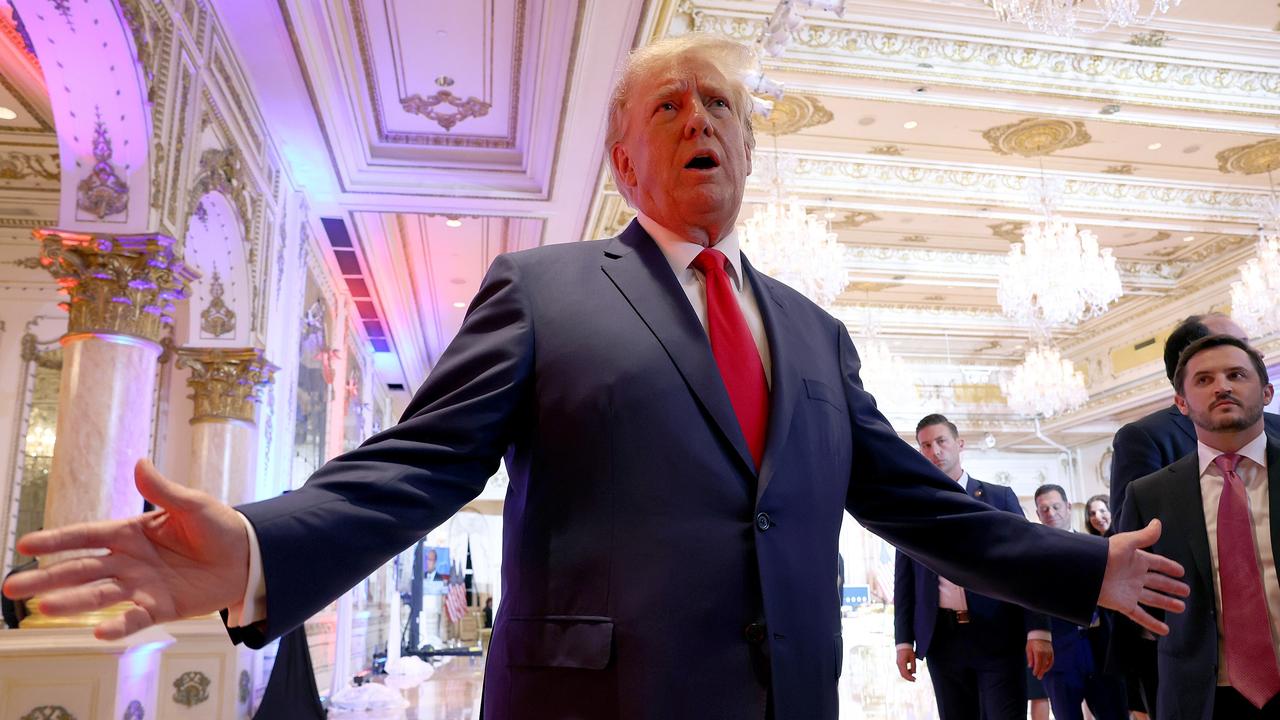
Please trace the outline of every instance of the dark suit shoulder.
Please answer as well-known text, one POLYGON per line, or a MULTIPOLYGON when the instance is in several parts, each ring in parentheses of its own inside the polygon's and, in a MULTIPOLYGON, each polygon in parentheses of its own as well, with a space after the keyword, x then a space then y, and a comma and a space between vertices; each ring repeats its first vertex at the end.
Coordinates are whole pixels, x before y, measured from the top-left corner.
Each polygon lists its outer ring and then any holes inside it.
POLYGON ((1264 421, 1265 431, 1267 435, 1274 439, 1280 440, 1280 414, 1264 413, 1264 421))
POLYGON ((1138 501, 1151 499, 1153 493, 1159 493, 1160 485, 1172 478, 1188 473, 1198 476, 1199 462, 1198 452, 1193 451, 1172 463, 1149 474, 1133 481, 1129 486, 1128 492, 1133 493, 1138 501))

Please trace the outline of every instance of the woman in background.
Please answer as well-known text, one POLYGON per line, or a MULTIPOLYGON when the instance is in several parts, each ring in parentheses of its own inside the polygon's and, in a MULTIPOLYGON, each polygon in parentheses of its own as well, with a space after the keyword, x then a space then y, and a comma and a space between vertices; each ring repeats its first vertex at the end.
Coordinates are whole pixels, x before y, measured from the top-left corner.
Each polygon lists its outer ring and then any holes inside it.
POLYGON ((1110 534, 1112 516, 1109 507, 1109 499, 1107 495, 1095 495, 1088 500, 1085 507, 1087 531, 1091 534, 1102 536, 1106 536, 1110 534))

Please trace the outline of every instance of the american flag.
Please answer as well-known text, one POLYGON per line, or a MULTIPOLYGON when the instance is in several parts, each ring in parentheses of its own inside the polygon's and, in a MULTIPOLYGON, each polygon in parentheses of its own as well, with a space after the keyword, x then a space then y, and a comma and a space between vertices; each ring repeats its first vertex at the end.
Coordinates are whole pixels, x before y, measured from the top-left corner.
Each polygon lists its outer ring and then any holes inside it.
POLYGON ((451 623, 458 623, 465 614, 467 605, 465 588, 458 573, 451 573, 451 578, 444 602, 446 615, 451 623))

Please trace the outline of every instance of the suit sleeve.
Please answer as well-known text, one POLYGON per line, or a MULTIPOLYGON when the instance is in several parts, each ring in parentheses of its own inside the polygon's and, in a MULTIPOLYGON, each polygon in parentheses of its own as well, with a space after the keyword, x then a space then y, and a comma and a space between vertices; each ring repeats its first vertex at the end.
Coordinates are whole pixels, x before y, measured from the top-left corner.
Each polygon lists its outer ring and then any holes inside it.
POLYGON ((1084 533, 1068 533, 1036 524, 973 499, 900 438, 879 411, 859 380, 860 361, 845 328, 837 325, 835 333, 844 376, 844 386, 852 433, 853 471, 847 486, 846 508, 864 526, 941 575, 966 588, 993 597, 1088 625, 1096 606, 1107 561, 1107 541, 1084 533))
POLYGON ((534 328, 516 263, 506 256, 496 257, 457 335, 409 405, 399 423, 322 466, 302 488, 282 496, 236 508, 253 524, 260 544, 267 592, 267 621, 232 635, 255 649, 295 627, 448 518, 481 492, 513 437, 514 422, 530 405, 534 328))
POLYGON ((909 643, 913 645, 915 641, 914 632, 915 577, 913 561, 901 551, 895 551, 894 600, 895 644, 909 643))
POLYGON ((1159 450, 1150 435, 1138 423, 1131 423, 1120 428, 1112 441, 1113 455, 1111 467, 1111 486, 1109 507, 1113 516, 1113 525, 1119 526, 1124 510, 1128 485, 1135 480, 1158 470, 1161 466, 1159 450))
MULTIPOLYGON (((1025 630, 1029 633, 1035 631, 1050 631, 1050 616, 1023 607, 1025 630)), ((1008 487, 1000 487, 1000 495, 1003 499, 1004 509, 1010 513, 1016 515, 1025 521, 1026 517, 1014 491, 1008 487)))

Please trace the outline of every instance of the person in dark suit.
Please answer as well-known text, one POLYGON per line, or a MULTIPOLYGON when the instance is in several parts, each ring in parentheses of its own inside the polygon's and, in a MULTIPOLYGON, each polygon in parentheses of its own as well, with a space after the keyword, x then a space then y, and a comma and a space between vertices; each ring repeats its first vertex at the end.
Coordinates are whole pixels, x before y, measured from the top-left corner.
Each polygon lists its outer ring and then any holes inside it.
MULTIPOLYGON (((1119 528, 1128 486, 1133 481, 1167 466, 1196 450, 1196 433, 1192 422, 1174 403, 1121 427, 1114 437, 1110 481, 1112 525, 1119 528)), ((1124 673, 1127 682, 1136 686, 1148 714, 1156 715, 1158 691, 1155 639, 1123 619, 1115 618, 1113 624, 1111 642, 1108 651, 1108 666, 1124 673)), ((1228 334, 1247 341, 1247 334, 1224 313, 1187 316, 1169 335, 1162 351, 1167 376, 1172 386, 1179 356, 1194 341, 1213 334, 1228 334)), ((1267 434, 1280 438, 1280 415, 1264 413, 1267 434)))
POLYGON ((1261 354, 1232 335, 1214 335, 1196 341, 1181 354, 1174 379, 1177 407, 1195 424, 1197 448, 1168 466, 1131 483, 1121 518, 1121 531, 1159 517, 1167 526, 1167 535, 1155 548, 1184 563, 1193 589, 1184 614, 1169 618, 1170 633, 1157 641, 1159 687, 1158 720, 1280 718, 1280 669, 1276 642, 1280 627, 1280 591, 1274 558, 1280 526, 1280 442, 1266 432, 1262 408, 1271 401, 1273 392, 1261 354))
POLYGON ((901 440, 860 385, 858 357, 845 326, 798 292, 754 270, 738 249, 734 228, 751 163, 750 94, 741 79, 756 64, 750 48, 726 39, 691 33, 634 52, 613 93, 605 147, 618 187, 639 215, 617 238, 552 246, 496 257, 457 334, 396 425, 330 462, 290 494, 234 509, 161 478, 145 461, 138 466, 138 488, 163 510, 149 516, 35 533, 18 544, 28 554, 101 546, 111 554, 54 565, 10 578, 6 594, 38 593, 45 613, 74 613, 128 599, 137 604, 96 629, 108 639, 181 616, 225 609, 233 638, 255 648, 296 626, 478 495, 504 456, 510 480, 504 507, 503 587, 485 671, 483 706, 486 720, 744 718, 835 719, 842 647, 837 599, 830 587, 844 509, 915 558, 968 589, 1084 621, 1098 604, 1114 607, 1163 632, 1138 600, 1175 612, 1185 589, 1177 565, 1139 549, 1159 537, 1159 525, 1107 540, 1042 528, 973 499, 901 440))
MULTIPOLYGON (((1086 623, 1080 623, 1057 617, 1051 619, 1052 642, 1054 650, 1054 664, 1045 675, 1043 681, 1056 720, 1083 720, 1082 703, 1086 704, 1096 720, 1128 720, 1126 691, 1122 680, 1117 676, 1106 674, 1091 635, 1105 630, 1103 617, 1096 611, 1086 623)), ((1071 506, 1062 487, 1055 484, 1045 484, 1036 489, 1034 497, 1038 517, 1044 525, 1075 534, 1071 519, 1071 506)))
MULTIPOLYGON (((914 683, 917 659, 926 659, 941 720, 1026 720, 1026 684, 1024 664, 1039 678, 1054 664, 1047 616, 964 589, 900 552, 895 557, 894 617, 897 664, 901 677, 914 683)), ((921 453, 969 495, 993 507, 1022 516, 1021 506, 1011 488, 975 480, 962 468, 960 455, 964 445, 955 425, 941 414, 930 414, 918 422, 916 436, 921 453)))

